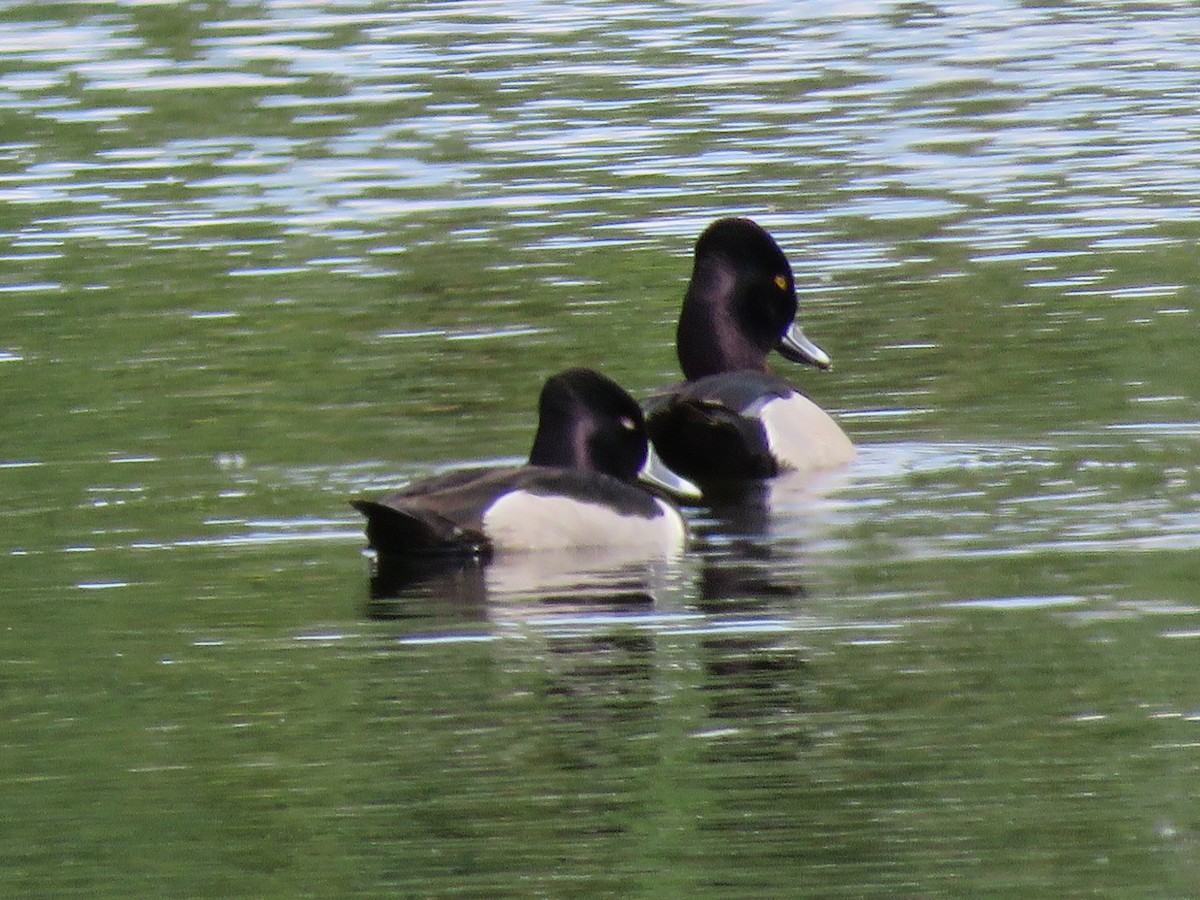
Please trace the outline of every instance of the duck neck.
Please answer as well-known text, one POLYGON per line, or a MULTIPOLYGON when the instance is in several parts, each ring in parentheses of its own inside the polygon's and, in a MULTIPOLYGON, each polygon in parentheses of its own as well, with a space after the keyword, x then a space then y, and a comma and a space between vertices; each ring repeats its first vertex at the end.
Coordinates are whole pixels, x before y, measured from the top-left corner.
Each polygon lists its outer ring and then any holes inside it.
POLYGON ((677 328, 677 353, 683 374, 688 381, 723 372, 746 370, 765 371, 768 349, 758 347, 746 336, 739 313, 746 300, 745 289, 730 266, 719 260, 697 261, 686 295, 677 328))
POLYGON ((547 427, 544 421, 539 424, 529 456, 529 464, 565 469, 580 468, 588 468, 587 436, 578 428, 566 431, 547 427))

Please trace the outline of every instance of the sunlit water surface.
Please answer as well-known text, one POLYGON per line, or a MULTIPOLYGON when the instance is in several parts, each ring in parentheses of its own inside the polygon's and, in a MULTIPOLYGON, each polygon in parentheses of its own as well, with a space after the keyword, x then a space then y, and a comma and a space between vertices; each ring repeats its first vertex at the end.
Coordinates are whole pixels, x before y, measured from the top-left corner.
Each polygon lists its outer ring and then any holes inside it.
POLYGON ((502 896, 1193 896, 1200 881, 1199 479, 1196 319, 1200 225, 1200 17, 1188 4, 846 3, 599 3, 116 3, 0 5, 0 486, 2 787, 0 890, 10 896, 502 896), (694 542, 685 558, 648 566, 591 556, 498 559, 489 569, 374 572, 347 500, 452 466, 520 457, 528 450, 540 382, 568 364, 599 367, 641 396, 677 377, 671 341, 693 239, 711 218, 749 214, 773 230, 794 261, 806 330, 835 356, 833 373, 789 373, 842 421, 861 449, 854 467, 814 483, 782 480, 756 501, 688 509, 694 542))

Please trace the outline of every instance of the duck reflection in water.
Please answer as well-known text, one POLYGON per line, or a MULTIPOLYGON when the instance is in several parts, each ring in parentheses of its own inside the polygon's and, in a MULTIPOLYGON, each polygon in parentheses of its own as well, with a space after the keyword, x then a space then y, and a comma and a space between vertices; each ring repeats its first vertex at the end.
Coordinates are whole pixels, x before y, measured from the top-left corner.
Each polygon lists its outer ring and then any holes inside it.
POLYGON ((770 480, 729 481, 706 493, 706 511, 692 518, 693 548, 699 571, 698 602, 705 611, 765 609, 784 601, 806 598, 806 551, 828 526, 828 494, 845 482, 851 473, 846 468, 819 472, 790 472, 770 480))
POLYGON ((681 558, 655 559, 603 552, 549 551, 540 553, 500 554, 487 563, 477 559, 376 554, 373 559, 368 612, 372 618, 384 619, 417 617, 448 612, 457 620, 482 621, 489 618, 489 603, 509 611, 626 609, 637 611, 677 596, 688 577, 688 567, 681 558))
POLYGON ((371 615, 380 618, 417 617, 455 610, 454 619, 487 620, 489 602, 507 607, 634 607, 666 602, 668 606, 692 608, 704 614, 794 614, 796 601, 807 597, 806 549, 824 528, 824 493, 842 479, 784 479, 746 484, 713 497, 708 504, 689 513, 690 552, 685 556, 645 554, 640 548, 624 547, 495 554, 487 558, 447 554, 391 554, 372 551, 371 615))

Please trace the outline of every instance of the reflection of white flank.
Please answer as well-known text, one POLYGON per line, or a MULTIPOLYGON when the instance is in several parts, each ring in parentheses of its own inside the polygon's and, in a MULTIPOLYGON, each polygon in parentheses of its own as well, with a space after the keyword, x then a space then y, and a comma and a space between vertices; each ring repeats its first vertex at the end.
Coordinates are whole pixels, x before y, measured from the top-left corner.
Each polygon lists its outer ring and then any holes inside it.
POLYGON ((522 604, 533 604, 521 618, 570 615, 570 609, 585 610, 590 618, 598 614, 588 606, 597 603, 633 604, 639 606, 648 603, 682 606, 681 592, 686 589, 683 555, 651 554, 639 547, 621 546, 600 548, 572 548, 529 553, 502 553, 482 571, 488 601, 499 601, 509 616, 522 604), (549 609, 544 604, 547 599, 555 601, 549 609))
POLYGON ((660 500, 655 499, 661 514, 652 519, 620 514, 605 506, 562 497, 541 496, 521 491, 514 491, 498 499, 484 515, 484 529, 496 549, 527 551, 606 546, 621 546, 637 548, 646 556, 678 552, 683 548, 686 533, 682 519, 675 510, 660 500))
POLYGON ((853 445, 830 416, 808 398, 800 394, 792 394, 787 398, 771 398, 761 406, 759 412, 770 451, 780 462, 797 470, 804 470, 844 465, 854 459, 855 451, 853 445))

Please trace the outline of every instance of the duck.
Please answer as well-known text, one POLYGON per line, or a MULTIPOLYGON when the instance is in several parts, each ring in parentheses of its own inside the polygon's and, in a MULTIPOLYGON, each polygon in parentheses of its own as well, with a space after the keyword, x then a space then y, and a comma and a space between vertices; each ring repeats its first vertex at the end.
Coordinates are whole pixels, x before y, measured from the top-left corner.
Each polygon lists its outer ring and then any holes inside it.
POLYGON ((381 556, 467 557, 487 563, 497 553, 632 547, 649 554, 676 555, 688 541, 685 520, 671 496, 700 497, 698 488, 666 469, 650 449, 642 411, 636 401, 613 380, 589 368, 572 368, 546 379, 540 395, 538 425, 526 465, 461 469, 424 479, 375 500, 351 500, 351 504, 366 517, 365 530, 369 545, 381 556))
POLYGON ((654 448, 667 468, 700 485, 769 479, 787 472, 809 472, 847 465, 855 456, 854 445, 836 421, 807 395, 767 368, 768 355, 776 350, 787 360, 827 370, 833 365, 829 354, 807 337, 795 320, 798 305, 792 269, 782 249, 766 230, 748 218, 718 218, 703 231, 695 244, 693 268, 676 329, 676 352, 685 381, 659 392, 645 403, 646 427, 654 448))

